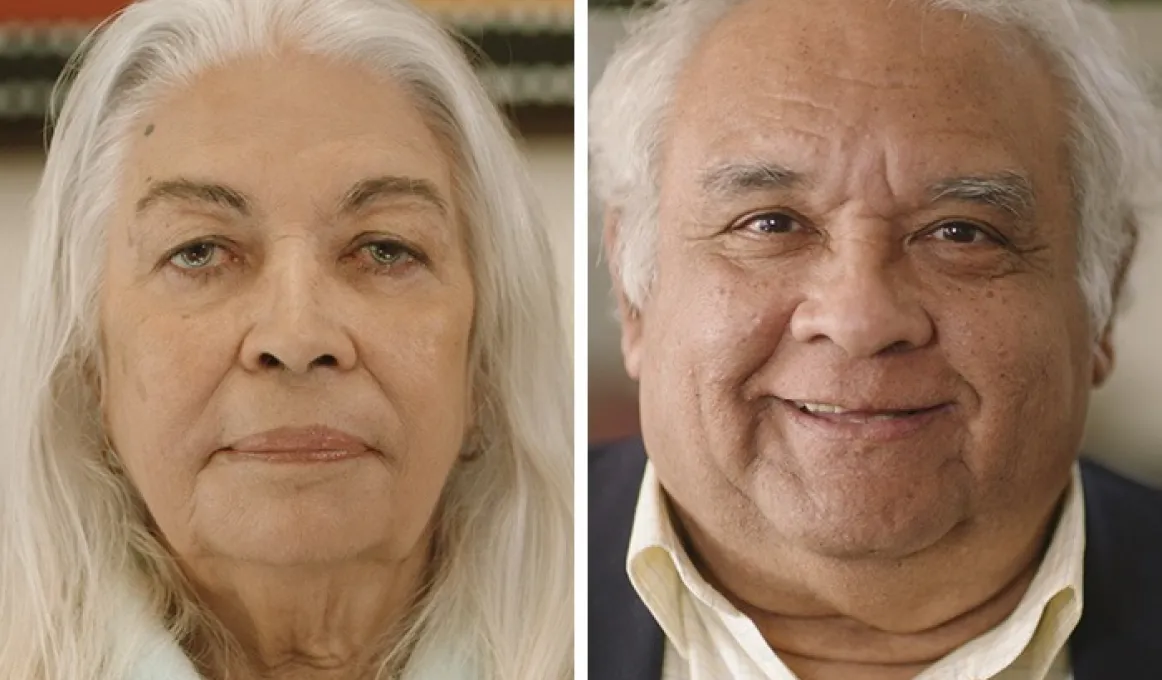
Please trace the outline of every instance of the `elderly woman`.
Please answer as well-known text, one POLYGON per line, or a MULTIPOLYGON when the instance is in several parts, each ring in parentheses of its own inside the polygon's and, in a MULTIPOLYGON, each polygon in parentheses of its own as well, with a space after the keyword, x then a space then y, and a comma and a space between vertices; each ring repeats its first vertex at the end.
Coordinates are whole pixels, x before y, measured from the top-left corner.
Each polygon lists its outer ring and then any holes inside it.
POLYGON ((3 386, 0 557, 0 678, 37 680, 240 678, 560 678, 570 676, 572 642, 571 431, 567 354, 547 240, 511 138, 454 43, 431 20, 396 0, 145 0, 126 9, 89 43, 61 111, 37 199, 20 321, 3 386))

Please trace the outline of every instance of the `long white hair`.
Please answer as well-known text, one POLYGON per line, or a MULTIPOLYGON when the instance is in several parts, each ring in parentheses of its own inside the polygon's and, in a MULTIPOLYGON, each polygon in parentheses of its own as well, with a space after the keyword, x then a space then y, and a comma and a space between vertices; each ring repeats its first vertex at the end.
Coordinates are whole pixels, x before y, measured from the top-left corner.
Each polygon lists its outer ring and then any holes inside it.
POLYGON ((167 575, 173 572, 134 491, 109 462, 94 365, 99 336, 96 302, 101 285, 106 222, 116 189, 129 130, 155 100, 207 69, 244 56, 270 54, 287 45, 370 69, 405 85, 452 152, 458 204, 466 218, 477 300, 473 334, 474 389, 479 409, 478 458, 453 472, 438 513, 442 563, 409 635, 410 654, 405 679, 554 679, 572 675, 572 475, 569 347, 545 228, 514 142, 454 40, 426 16, 399 0, 144 0, 127 8, 91 35, 66 72, 67 88, 35 202, 18 321, 7 348, 0 392, 0 678, 18 680, 102 680, 124 678, 160 625, 181 641, 195 607, 167 575))

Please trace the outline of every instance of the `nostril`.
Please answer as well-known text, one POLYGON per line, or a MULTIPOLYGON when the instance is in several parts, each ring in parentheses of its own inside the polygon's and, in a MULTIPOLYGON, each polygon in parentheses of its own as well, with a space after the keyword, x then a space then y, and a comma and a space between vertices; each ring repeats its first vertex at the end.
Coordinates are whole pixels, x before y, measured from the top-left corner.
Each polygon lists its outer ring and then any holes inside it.
POLYGON ((893 354, 904 353, 912 349, 913 347, 911 343, 905 340, 901 340, 895 342, 880 352, 886 355, 893 354))
POLYGON ((336 356, 329 354, 323 354, 318 356, 305 366, 300 365, 297 361, 286 363, 273 353, 267 352, 262 352, 258 357, 258 364, 260 369, 290 369, 296 372, 313 368, 338 368, 340 364, 336 356))

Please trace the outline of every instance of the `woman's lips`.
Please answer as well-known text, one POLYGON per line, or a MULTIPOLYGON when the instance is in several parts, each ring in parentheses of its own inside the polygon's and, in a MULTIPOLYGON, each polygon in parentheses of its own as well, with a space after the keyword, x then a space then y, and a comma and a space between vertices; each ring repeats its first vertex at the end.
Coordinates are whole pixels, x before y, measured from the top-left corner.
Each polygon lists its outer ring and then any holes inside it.
POLYGON ((305 427, 287 427, 268 430, 239 439, 220 452, 231 456, 263 462, 281 463, 326 462, 345 460, 372 454, 376 450, 360 437, 337 429, 318 425, 305 427))

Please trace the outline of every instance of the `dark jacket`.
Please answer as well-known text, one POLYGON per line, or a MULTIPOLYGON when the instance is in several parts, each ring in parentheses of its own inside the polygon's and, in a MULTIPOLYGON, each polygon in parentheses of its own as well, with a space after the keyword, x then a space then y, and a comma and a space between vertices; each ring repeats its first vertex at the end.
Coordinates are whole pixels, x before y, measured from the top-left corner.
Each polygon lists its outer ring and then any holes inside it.
MULTIPOLYGON (((1085 459, 1081 465, 1085 507, 1086 537, 1082 620, 1068 642, 1074 680, 1162 680, 1162 492, 1135 483, 1085 459)), ((646 459, 640 439, 591 449, 589 477, 589 677, 598 680, 660 680, 664 646, 663 633, 630 584, 625 565, 633 518, 646 459)))

